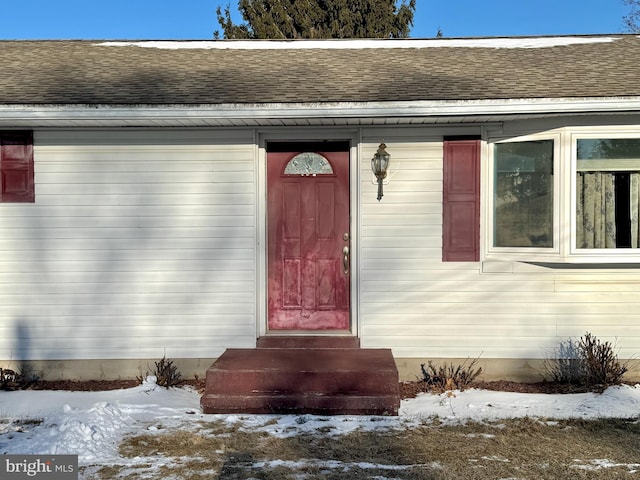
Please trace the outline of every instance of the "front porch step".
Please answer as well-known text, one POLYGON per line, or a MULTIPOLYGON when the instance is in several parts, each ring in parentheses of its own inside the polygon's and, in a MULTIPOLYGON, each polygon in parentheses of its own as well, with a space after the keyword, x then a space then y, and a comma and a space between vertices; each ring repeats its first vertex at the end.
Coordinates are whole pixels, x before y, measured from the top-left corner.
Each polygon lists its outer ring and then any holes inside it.
POLYGON ((359 348, 360 345, 358 337, 344 336, 265 336, 259 338, 257 342, 257 348, 359 348))
POLYGON ((391 351, 386 349, 332 348, 262 348, 253 349, 228 349, 207 371, 205 392, 201 399, 201 405, 204 413, 282 413, 335 415, 340 414, 397 415, 400 402, 398 388, 398 373, 391 351))
POLYGON ((201 401, 204 413, 213 414, 304 414, 327 415, 398 415, 398 407, 394 406, 397 400, 397 395, 338 395, 314 393, 284 394, 256 394, 247 395, 207 394, 201 401))

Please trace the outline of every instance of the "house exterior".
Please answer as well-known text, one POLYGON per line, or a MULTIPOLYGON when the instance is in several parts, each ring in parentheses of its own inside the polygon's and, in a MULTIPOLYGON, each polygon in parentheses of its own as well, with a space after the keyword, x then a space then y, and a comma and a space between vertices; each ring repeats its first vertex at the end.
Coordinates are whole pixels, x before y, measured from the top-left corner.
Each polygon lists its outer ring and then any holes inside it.
POLYGON ((362 348, 391 348, 403 379, 414 379, 425 361, 458 361, 479 356, 487 379, 538 379, 544 359, 552 357, 560 341, 589 332, 616 345, 620 359, 634 359, 640 351, 640 255, 638 230, 640 178, 640 37, 634 35, 409 40, 138 42, 66 41, 0 41, 0 128, 2 187, 0 206, 0 367, 32 369, 45 378, 115 378, 140 376, 162 355, 175 360, 184 376, 200 375, 227 347, 253 348, 258 338, 272 334, 357 336, 362 348), (380 202, 370 162, 382 142, 391 158, 380 202))

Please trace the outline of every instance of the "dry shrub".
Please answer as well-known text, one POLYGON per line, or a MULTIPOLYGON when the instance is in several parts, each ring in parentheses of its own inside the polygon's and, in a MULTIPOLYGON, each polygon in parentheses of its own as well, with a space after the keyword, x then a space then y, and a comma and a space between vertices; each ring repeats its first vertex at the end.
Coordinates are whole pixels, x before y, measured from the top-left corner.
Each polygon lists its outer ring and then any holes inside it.
POLYGON ((427 365, 421 363, 421 368, 423 377, 421 380, 426 384, 427 389, 441 392, 454 390, 458 390, 462 391, 470 386, 470 385, 482 372, 482 367, 477 367, 478 357, 470 362, 466 361, 458 365, 452 363, 438 366, 429 361, 427 365))
POLYGON ((579 346, 585 370, 585 383, 588 387, 603 388, 613 385, 618 385, 622 383, 622 378, 627 370, 626 364, 622 364, 618 361, 617 356, 611 343, 601 341, 587 332, 580 340, 579 346))
POLYGON ((17 372, 13 370, 0 368, 0 390, 21 390, 30 388, 37 383, 39 379, 37 375, 28 372, 22 371, 17 372))
MULTIPOLYGON (((182 385, 184 381, 181 377, 181 373, 179 372, 177 367, 171 359, 167 359, 165 355, 163 358, 155 362, 155 369, 151 372, 147 372, 146 377, 151 376, 155 376, 157 385, 167 388, 174 387, 182 385)), ((145 379, 138 376, 138 380, 142 383, 145 379)))
POLYGON ((624 375, 627 371, 626 363, 621 363, 618 359, 613 345, 609 342, 603 342, 588 332, 577 341, 569 340, 561 342, 553 358, 549 359, 545 362, 545 379, 564 384, 576 385, 592 391, 601 391, 610 386, 621 384, 624 375))
POLYGON ((545 379, 558 383, 570 385, 582 385, 584 382, 584 369, 579 347, 578 343, 571 339, 569 339, 560 343, 552 358, 545 360, 544 367, 544 374, 545 379))

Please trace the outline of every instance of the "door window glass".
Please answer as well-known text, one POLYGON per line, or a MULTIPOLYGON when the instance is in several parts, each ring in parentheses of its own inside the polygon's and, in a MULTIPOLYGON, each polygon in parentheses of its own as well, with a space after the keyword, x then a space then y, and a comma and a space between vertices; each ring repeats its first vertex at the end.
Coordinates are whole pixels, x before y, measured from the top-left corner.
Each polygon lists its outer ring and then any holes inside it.
POLYGON ((301 175, 305 176, 312 175, 312 176, 333 174, 333 169, 328 159, 317 153, 313 152, 303 152, 293 157, 287 164, 284 171, 284 175, 301 175))

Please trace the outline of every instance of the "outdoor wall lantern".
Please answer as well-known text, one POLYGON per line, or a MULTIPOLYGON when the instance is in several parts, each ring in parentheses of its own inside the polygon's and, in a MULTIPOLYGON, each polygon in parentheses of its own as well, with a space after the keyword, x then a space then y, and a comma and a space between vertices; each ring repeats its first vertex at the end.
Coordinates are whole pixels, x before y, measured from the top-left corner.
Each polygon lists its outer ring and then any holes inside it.
POLYGON ((380 201, 383 196, 383 181, 386 177, 390 161, 390 154, 386 150, 386 146, 384 142, 379 145, 379 146, 371 161, 372 170, 376 178, 377 178, 378 186, 377 200, 380 201))

